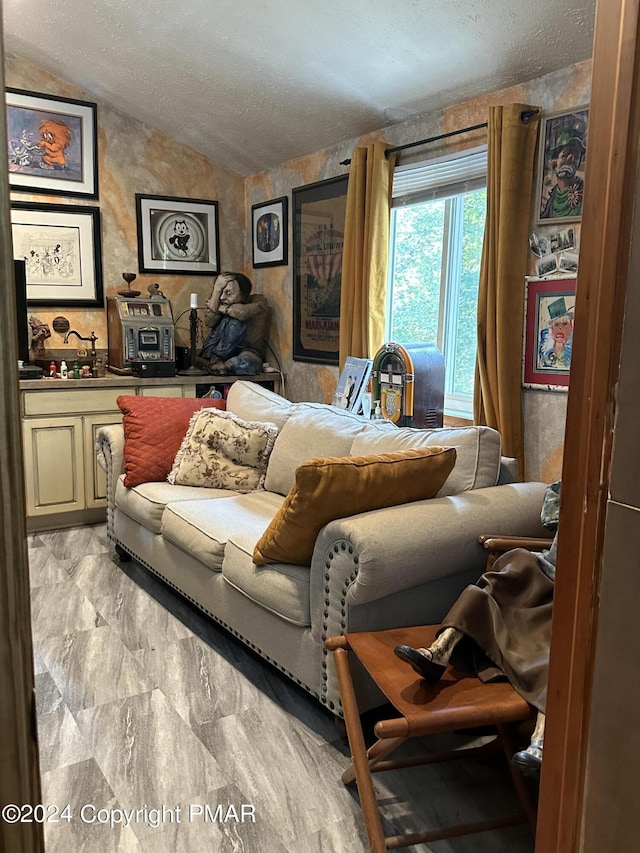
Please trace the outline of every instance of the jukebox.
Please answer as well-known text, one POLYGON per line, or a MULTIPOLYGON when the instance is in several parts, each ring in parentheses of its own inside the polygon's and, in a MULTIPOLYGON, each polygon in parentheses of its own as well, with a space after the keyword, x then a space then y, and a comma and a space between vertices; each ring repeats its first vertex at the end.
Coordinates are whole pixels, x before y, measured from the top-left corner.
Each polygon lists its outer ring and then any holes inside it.
POLYGON ((132 298, 119 296, 107 299, 107 317, 109 348, 109 368, 111 372, 151 377, 175 376, 175 364, 174 323, 170 301, 163 298, 132 298))
POLYGON ((398 426, 410 426, 420 428, 434 428, 443 426, 444 390, 444 362, 441 352, 432 344, 408 344, 403 346, 395 343, 387 343, 380 348, 374 357, 372 372, 372 400, 379 401, 383 416, 398 426))

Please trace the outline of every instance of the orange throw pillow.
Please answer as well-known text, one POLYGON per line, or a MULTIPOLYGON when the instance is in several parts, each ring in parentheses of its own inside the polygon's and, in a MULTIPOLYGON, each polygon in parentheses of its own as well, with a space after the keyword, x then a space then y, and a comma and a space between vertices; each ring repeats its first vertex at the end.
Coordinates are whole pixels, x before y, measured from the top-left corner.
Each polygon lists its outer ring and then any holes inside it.
POLYGON ((442 487, 455 465, 456 448, 433 447, 356 457, 334 457, 314 459, 298 466, 294 483, 282 506, 256 545, 253 554, 253 562, 259 565, 276 562, 310 565, 317 534, 329 521, 371 510, 434 497, 442 487))
POLYGON ((116 402, 123 413, 125 486, 130 488, 145 482, 154 482, 166 480, 186 432, 193 413, 203 408, 226 409, 225 401, 218 399, 128 396, 119 396, 116 402))

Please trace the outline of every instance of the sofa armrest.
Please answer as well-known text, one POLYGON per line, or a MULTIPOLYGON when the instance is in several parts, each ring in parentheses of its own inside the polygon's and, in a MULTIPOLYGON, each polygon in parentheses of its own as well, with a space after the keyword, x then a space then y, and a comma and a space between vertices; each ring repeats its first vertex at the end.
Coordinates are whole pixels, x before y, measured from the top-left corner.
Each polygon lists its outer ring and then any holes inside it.
POLYGON ((97 432, 96 439, 96 450, 98 464, 102 467, 106 474, 107 504, 107 531, 109 538, 113 539, 113 516, 115 505, 115 491, 118 478, 124 471, 124 432, 122 424, 116 424, 101 427, 97 432))
MULTIPOLYGON (((376 630, 407 625, 434 624, 441 621, 465 586, 476 581, 485 569, 487 553, 478 540, 481 533, 496 527, 505 533, 539 537, 547 533, 541 524, 540 514, 546 483, 513 483, 465 492, 454 496, 414 502, 332 521, 321 530, 316 541, 311 567, 310 585, 311 631, 315 641, 322 645, 327 637, 362 630, 376 630)), ((333 709, 339 707, 340 697, 334 668, 325 648, 322 666, 321 701, 333 709)))
POLYGON ((331 633, 340 634, 346 608, 366 604, 453 575, 476 571, 477 578, 482 574, 486 561, 486 552, 478 540, 483 532, 498 525, 505 533, 537 537, 546 535, 539 517, 546 484, 528 482, 511 484, 464 492, 458 495, 404 504, 333 521, 324 527, 317 538, 311 568, 311 620, 313 633, 321 637, 320 625, 328 625, 331 633), (341 617, 334 622, 323 614, 338 608, 341 617))

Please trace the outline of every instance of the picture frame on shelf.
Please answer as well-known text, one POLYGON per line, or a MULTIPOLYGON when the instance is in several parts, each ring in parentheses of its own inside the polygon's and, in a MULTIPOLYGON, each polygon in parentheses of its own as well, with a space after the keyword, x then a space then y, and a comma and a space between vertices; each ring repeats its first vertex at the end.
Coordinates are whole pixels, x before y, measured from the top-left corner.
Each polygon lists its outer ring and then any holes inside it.
POLYGON ((563 223, 581 220, 584 190, 587 147, 589 106, 582 106, 574 109, 543 116, 541 123, 538 160, 538 177, 536 221, 540 224, 563 223))
POLYGON ((31 304, 87 307, 103 305, 103 290, 100 211, 98 207, 87 206, 44 204, 14 201, 11 205, 11 218, 14 258, 25 261, 27 302, 31 304))
POLYGON ((342 265, 348 174, 292 189, 293 249, 294 253, 293 294, 294 327, 293 360, 299 361, 337 365, 339 357, 340 315, 340 301, 342 277, 342 265))
POLYGON ((523 383, 524 387, 548 390, 567 391, 569 384, 575 309, 576 277, 541 278, 529 277, 527 281, 523 383))
POLYGON ((349 356, 346 360, 338 381, 332 404, 337 407, 360 414, 363 396, 366 392, 373 365, 373 360, 368 358, 360 358, 349 356))
POLYGON ((147 273, 183 275, 215 275, 219 273, 219 232, 218 201, 209 200, 135 194, 139 272, 147 273))
POLYGON ((253 268, 265 268, 288 264, 288 198, 284 196, 273 200, 252 205, 252 260, 253 268))
POLYGON ((7 130, 9 188, 14 192, 83 197, 89 199, 98 199, 97 107, 95 103, 7 87, 5 94, 7 130))

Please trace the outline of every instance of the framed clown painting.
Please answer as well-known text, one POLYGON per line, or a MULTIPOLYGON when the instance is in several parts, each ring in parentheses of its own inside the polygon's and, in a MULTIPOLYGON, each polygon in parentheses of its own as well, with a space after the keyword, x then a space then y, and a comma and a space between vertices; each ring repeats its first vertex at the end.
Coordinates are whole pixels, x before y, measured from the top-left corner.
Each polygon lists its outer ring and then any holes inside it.
POLYGON ((588 108, 583 107, 570 111, 544 116, 541 123, 538 172, 539 178, 536 218, 538 224, 562 223, 579 220, 582 214, 587 150, 588 108))

